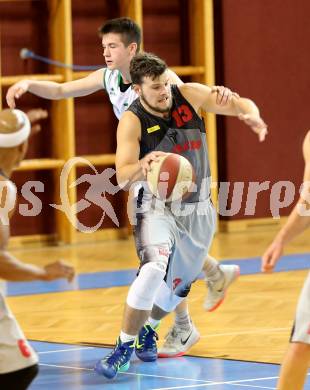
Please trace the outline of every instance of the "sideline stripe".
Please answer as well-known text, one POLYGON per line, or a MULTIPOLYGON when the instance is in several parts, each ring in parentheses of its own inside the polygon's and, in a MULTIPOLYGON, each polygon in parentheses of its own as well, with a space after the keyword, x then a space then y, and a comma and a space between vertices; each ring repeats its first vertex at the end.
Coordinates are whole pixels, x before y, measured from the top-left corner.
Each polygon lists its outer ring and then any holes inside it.
MULTIPOLYGON (((64 280, 58 280, 47 283, 39 281, 29 282, 7 282, 5 286, 4 292, 7 296, 30 295, 46 293, 70 291, 126 286, 130 285, 135 278, 137 270, 120 270, 116 271, 78 274, 72 284, 64 280)), ((277 264, 275 272, 280 272, 302 270, 306 270, 310 268, 310 253, 299 254, 283 256, 280 262, 277 264)), ((261 260, 259 257, 245 259, 233 259, 221 261, 220 264, 236 264, 240 266, 240 275, 260 274, 261 260)))

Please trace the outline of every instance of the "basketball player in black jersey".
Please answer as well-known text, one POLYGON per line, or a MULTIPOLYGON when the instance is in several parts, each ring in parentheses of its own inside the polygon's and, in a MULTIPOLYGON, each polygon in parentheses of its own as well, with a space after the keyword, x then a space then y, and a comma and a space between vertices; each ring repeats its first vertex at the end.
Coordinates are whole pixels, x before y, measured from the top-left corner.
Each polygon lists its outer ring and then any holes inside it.
MULTIPOLYGON (((96 372, 108 378, 114 378, 118 371, 124 371, 129 368, 131 353, 135 350, 137 356, 144 361, 154 361, 157 357, 156 340, 157 336, 155 331, 161 319, 175 308, 189 292, 191 283, 198 277, 206 258, 215 228, 215 212, 210 197, 210 172, 203 120, 198 113, 202 110, 219 114, 236 116, 247 124, 258 136, 260 141, 264 140, 267 133, 267 126, 261 118, 257 107, 251 100, 243 98, 233 99, 224 107, 216 106, 216 98, 209 87, 196 83, 188 83, 177 86, 170 86, 166 65, 162 60, 152 54, 144 53, 135 56, 131 62, 130 71, 132 82, 139 97, 124 114, 119 123, 117 134, 116 166, 118 183, 123 183, 125 190, 137 186, 135 239, 137 252, 141 262, 138 276, 130 287, 125 307, 121 333, 114 350, 107 356, 97 362, 95 368, 96 372), (177 152, 188 158, 195 170, 197 190, 182 204, 184 213, 176 213, 172 204, 166 204, 164 209, 158 210, 154 205, 152 194, 144 184, 151 162, 167 152, 177 152), (158 130, 149 132, 150 128, 158 130)), ((225 277, 217 262, 211 258, 205 268, 208 278, 212 283, 214 292, 225 289, 225 277)), ((235 278, 236 268, 232 265, 231 279, 235 278)))
MULTIPOLYGON (((107 67, 93 72, 84 78, 63 83, 33 80, 21 80, 9 88, 6 97, 9 108, 15 108, 16 100, 21 98, 25 93, 29 92, 46 99, 61 99, 71 97, 85 96, 103 89, 108 93, 115 114, 118 119, 137 96, 130 86, 132 86, 129 69, 130 60, 139 51, 141 39, 141 32, 139 26, 132 20, 128 18, 117 18, 105 22, 101 28, 103 54, 107 67)), ((175 323, 167 335, 166 341, 159 352, 159 356, 166 357, 180 356, 186 352, 198 341, 200 336, 198 331, 191 320, 186 300, 183 300, 176 308, 175 323), (186 339, 186 343, 181 342, 186 339)), ((217 104, 226 106, 232 96, 238 96, 225 87, 211 87, 216 98, 217 104)), ((209 297, 215 297, 215 293, 209 294, 204 306, 207 311, 214 310, 223 299, 224 291, 222 290, 212 302, 209 297)), ((181 85, 182 81, 173 71, 168 70, 170 81, 174 84, 181 85)), ((212 283, 207 280, 208 291, 212 290, 212 283)))

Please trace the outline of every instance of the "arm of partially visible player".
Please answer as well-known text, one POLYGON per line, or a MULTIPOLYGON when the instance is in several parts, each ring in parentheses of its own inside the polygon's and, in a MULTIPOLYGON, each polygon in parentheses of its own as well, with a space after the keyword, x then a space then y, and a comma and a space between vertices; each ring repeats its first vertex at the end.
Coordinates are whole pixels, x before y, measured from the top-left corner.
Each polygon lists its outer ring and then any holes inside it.
POLYGON ((262 141, 265 139, 267 132, 267 126, 260 116, 258 108, 252 100, 233 96, 225 105, 218 105, 216 101, 216 94, 213 93, 210 87, 197 83, 187 83, 180 87, 181 92, 184 96, 193 106, 197 110, 202 109, 205 111, 223 115, 236 116, 243 121, 259 136, 259 140, 262 141))
POLYGON ((159 151, 154 151, 148 154, 139 161, 140 148, 141 126, 139 118, 130 111, 126 111, 122 116, 119 122, 117 132, 117 139, 116 162, 115 161, 117 180, 118 184, 124 189, 128 190, 133 182, 145 180, 147 172, 149 171, 151 162, 157 160, 159 156, 167 154, 159 151))
POLYGON ((8 234, 8 227, 6 226, 0 225, 0 238, 1 242, 0 249, 0 278, 10 281, 23 281, 40 280, 49 281, 60 278, 65 278, 72 282, 74 275, 73 267, 62 261, 57 261, 49 264, 42 268, 32 264, 22 262, 9 253, 7 250, 3 240, 8 234))
MULTIPOLYGON (((239 95, 235 92, 233 92, 228 88, 224 86, 215 86, 211 87, 211 92, 215 94, 216 98, 216 104, 219 105, 225 106, 233 97, 235 98, 239 98, 239 95)), ((169 79, 171 84, 176 84, 174 85, 180 86, 185 83, 178 77, 178 75, 170 69, 168 69, 168 73, 169 79)))
POLYGON ((42 120, 47 118, 48 117, 48 113, 47 110, 44 110, 40 108, 35 108, 37 109, 32 109, 26 112, 31 124, 31 130, 30 137, 31 137, 41 131, 41 123, 37 123, 40 122, 42 120))
POLYGON ((7 103, 10 108, 15 108, 16 104, 16 99, 18 99, 27 92, 29 92, 33 94, 46 99, 57 100, 65 98, 74 97, 85 96, 104 88, 103 82, 104 72, 103 68, 93 72, 83 78, 76 80, 63 83, 59 83, 50 81, 22 80, 16 83, 8 89, 6 99, 7 103))
POLYGON ((262 260, 262 272, 272 272, 276 264, 283 253, 284 246, 309 227, 310 227, 310 130, 304 139, 303 148, 303 154, 305 162, 304 177, 304 188, 296 205, 289 216, 287 221, 263 255, 262 260))
POLYGON ((2 186, 1 201, 0 235, 0 278, 11 281, 49 280, 60 278, 67 278, 70 282, 74 276, 74 268, 62 261, 58 261, 49 264, 42 268, 32 264, 23 263, 8 252, 7 246, 10 235, 10 228, 7 216, 2 213, 6 212, 6 208, 7 198, 11 196, 15 196, 15 194, 10 194, 10 186, 2 186))
POLYGON ((1 223, 0 226, 0 278, 11 281, 26 281, 30 280, 43 279, 45 274, 44 270, 36 266, 29 264, 23 263, 11 255, 7 250, 7 244, 9 236, 9 226, 1 223))
POLYGON ((178 86, 183 85, 181 84, 185 84, 184 83, 175 72, 170 69, 168 69, 168 75, 170 83, 170 84, 174 84, 178 86))

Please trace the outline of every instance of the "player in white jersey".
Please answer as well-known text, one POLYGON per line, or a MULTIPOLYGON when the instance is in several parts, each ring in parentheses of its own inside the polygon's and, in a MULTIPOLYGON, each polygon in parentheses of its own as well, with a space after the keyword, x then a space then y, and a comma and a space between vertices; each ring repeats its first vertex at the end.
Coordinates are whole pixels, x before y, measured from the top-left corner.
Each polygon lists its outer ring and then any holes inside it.
MULTIPOLYGON (((48 81, 22 80, 10 87, 6 96, 9 107, 14 108, 16 99, 20 98, 24 93, 29 92, 46 99, 59 99, 89 95, 99 90, 106 89, 115 114, 119 120, 123 113, 137 97, 136 93, 131 87, 131 80, 129 70, 130 61, 139 50, 141 41, 141 32, 139 26, 129 18, 118 18, 106 22, 99 30, 102 36, 103 54, 107 67, 100 69, 81 79, 63 83, 59 83, 48 81)), ((166 357, 182 356, 189 348, 199 340, 199 332, 191 322, 186 299, 176 309, 175 324, 166 336, 166 341, 163 348, 159 350, 159 356, 166 357), (186 340, 185 344, 181 340, 186 340)), ((224 288, 220 291, 215 291, 209 281, 209 293, 205 305, 206 310, 211 311, 218 307, 223 300, 227 288, 231 281, 227 278, 224 288)), ((238 96, 225 87, 213 87, 212 91, 217 94, 217 104, 222 105, 228 104, 232 96, 238 96)), ((184 84, 173 71, 167 70, 171 84, 184 84)), ((225 265, 220 268, 225 272, 225 265)))
MULTIPOLYGON (((7 251, 7 245, 10 234, 9 220, 13 212, 16 198, 16 188, 10 177, 13 170, 21 161, 26 153, 28 140, 31 130, 30 121, 26 114, 19 110, 7 110, 0 111, 0 179, 1 199, 0 222, 0 278, 12 281, 51 280, 62 278, 72 279, 74 275, 74 270, 71 266, 59 261, 47 265, 43 268, 21 262, 7 251)), ((0 291, 0 389, 26 390, 38 372, 38 359, 37 355, 26 339, 14 316, 8 307, 3 296, 0 291)), ((35 121, 47 116, 44 110, 32 110, 29 118, 35 121)))
MULTIPOLYGON (((289 347, 284 359, 281 369, 280 376, 277 386, 277 390, 302 390, 310 363, 310 272, 309 272, 300 295, 297 307, 294 325, 292 331, 289 347)), ((272 243, 265 252, 262 259, 262 272, 271 272, 283 253, 284 246, 302 232, 310 227, 310 186, 310 131, 308 131, 303 144, 303 154, 305 163, 304 176, 304 187, 299 200, 297 204, 291 213, 286 223, 277 235, 272 243)))
POLYGON ((105 90, 108 94, 113 107, 113 110, 117 118, 119 119, 123 113, 131 104, 137 97, 136 92, 131 87, 131 83, 124 84, 121 75, 120 71, 116 70, 111 70, 107 68, 104 73, 103 85, 105 90))

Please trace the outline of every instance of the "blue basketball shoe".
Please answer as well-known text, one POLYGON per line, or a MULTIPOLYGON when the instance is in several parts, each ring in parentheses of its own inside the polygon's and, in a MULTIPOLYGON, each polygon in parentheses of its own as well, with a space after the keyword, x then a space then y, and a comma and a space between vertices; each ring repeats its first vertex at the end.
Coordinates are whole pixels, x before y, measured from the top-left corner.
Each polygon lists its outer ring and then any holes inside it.
POLYGON ((113 379, 117 374, 119 372, 124 372, 128 370, 130 365, 130 359, 132 354, 134 350, 135 340, 126 343, 122 343, 119 337, 116 344, 116 345, 113 351, 106 356, 102 359, 97 362, 94 369, 98 374, 103 376, 109 379, 113 379))
POLYGON ((135 347, 135 352, 138 358, 143 361, 148 362, 157 360, 157 345, 156 341, 158 340, 158 336, 156 332, 151 325, 147 324, 143 326, 138 335, 135 347))

